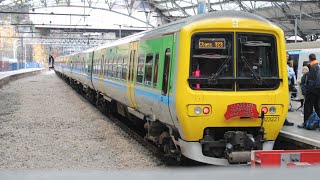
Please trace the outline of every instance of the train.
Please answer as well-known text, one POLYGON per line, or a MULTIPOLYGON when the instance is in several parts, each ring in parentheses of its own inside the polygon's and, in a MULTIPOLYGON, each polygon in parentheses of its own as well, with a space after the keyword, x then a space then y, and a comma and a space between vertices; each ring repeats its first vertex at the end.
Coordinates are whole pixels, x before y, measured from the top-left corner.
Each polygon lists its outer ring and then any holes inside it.
POLYGON ((107 44, 56 58, 54 67, 57 74, 65 79, 99 106, 104 108, 109 112, 117 113, 137 125, 143 126, 145 133, 145 138, 161 148, 166 156, 178 159, 186 158, 203 163, 225 166, 237 164, 250 164, 251 152, 255 150, 272 150, 276 139, 283 125, 288 109, 288 82, 285 37, 283 31, 278 26, 263 18, 250 13, 238 11, 217 11, 186 18, 146 31, 131 35, 107 44))

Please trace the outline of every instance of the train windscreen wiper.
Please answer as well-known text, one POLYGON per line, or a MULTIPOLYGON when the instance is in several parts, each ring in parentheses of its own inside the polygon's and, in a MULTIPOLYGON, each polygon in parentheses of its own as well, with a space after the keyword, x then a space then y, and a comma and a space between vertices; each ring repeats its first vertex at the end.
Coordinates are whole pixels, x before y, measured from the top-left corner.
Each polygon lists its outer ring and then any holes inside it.
POLYGON ((222 64, 219 68, 217 72, 213 74, 212 75, 212 76, 208 78, 208 83, 214 85, 218 84, 218 75, 220 75, 220 74, 225 67, 225 66, 230 60, 230 58, 231 60, 230 55, 222 64))
POLYGON ((251 72, 252 72, 255 79, 258 83, 260 85, 262 85, 263 82, 268 85, 268 84, 259 74, 254 71, 247 60, 244 56, 241 56, 242 61, 243 61, 251 72))

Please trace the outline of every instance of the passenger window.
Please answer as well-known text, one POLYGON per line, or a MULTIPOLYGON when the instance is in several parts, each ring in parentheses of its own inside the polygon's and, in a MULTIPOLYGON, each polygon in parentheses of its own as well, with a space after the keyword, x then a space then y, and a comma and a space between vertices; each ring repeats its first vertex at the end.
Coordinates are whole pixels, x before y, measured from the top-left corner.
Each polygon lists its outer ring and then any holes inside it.
POLYGON ((127 73, 127 69, 128 65, 127 66, 128 61, 128 57, 126 55, 123 59, 122 70, 122 80, 126 80, 127 73))
POLYGON ((107 76, 110 77, 111 77, 112 71, 112 66, 111 62, 112 64, 112 60, 111 57, 108 61, 108 65, 107 76))
POLYGON ((117 63, 117 67, 116 74, 117 72, 116 77, 117 79, 121 79, 121 70, 123 58, 119 57, 117 63))
POLYGON ((100 71, 99 60, 100 59, 96 59, 96 75, 98 75, 100 71))
POLYGON ((105 67, 104 70, 104 77, 107 77, 108 69, 108 65, 109 61, 108 63, 109 59, 107 59, 104 66, 105 67))
POLYGON ((136 81, 138 84, 142 84, 144 72, 143 73, 144 68, 143 70, 145 57, 143 54, 140 54, 138 58, 137 72, 137 76, 136 81))
POLYGON ((154 54, 150 53, 148 55, 147 53, 145 67, 144 73, 145 71, 144 85, 149 86, 151 86, 152 74, 153 59, 153 55, 154 54))
POLYGON ((86 72, 85 65, 86 64, 84 58, 82 58, 82 72, 85 73, 86 72))
POLYGON ((128 81, 132 81, 132 77, 131 79, 132 73, 132 67, 133 53, 134 52, 130 51, 130 55, 129 66, 129 70, 128 81))
POLYGON ((134 78, 134 72, 135 64, 136 50, 133 51, 132 62, 132 68, 131 72, 132 72, 131 78, 131 82, 133 82, 134 78))
POLYGON ((113 69, 112 71, 114 59, 113 57, 109 63, 109 68, 108 72, 109 70, 109 75, 107 76, 112 77, 113 77, 113 69))
POLYGON ((116 75, 117 61, 116 57, 113 62, 112 73, 112 77, 114 77, 115 79, 116 75))
POLYGON ((155 64, 154 62, 155 66, 154 64, 153 75, 153 87, 157 88, 155 87, 157 87, 157 83, 158 71, 159 55, 159 53, 157 53, 155 57, 155 64))
POLYGON ((102 75, 104 74, 104 66, 105 62, 104 64, 105 60, 104 55, 102 55, 100 65, 100 70, 99 74, 102 75))
POLYGON ((162 86, 162 94, 165 95, 167 94, 168 87, 169 73, 170 65, 170 61, 171 53, 170 48, 167 48, 165 54, 164 69, 163 77, 162 86))

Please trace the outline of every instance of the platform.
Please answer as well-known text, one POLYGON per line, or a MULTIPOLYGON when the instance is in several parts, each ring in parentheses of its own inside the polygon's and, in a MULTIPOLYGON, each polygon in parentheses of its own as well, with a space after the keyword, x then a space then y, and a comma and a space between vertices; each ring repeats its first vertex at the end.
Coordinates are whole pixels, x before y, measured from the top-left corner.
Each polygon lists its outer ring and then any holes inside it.
MULTIPOLYGON (((320 133, 319 129, 315 130, 310 130, 298 128, 297 125, 298 125, 302 124, 303 120, 303 115, 302 113, 299 109, 298 111, 290 112, 288 113, 287 118, 289 121, 294 123, 294 126, 283 126, 279 136, 303 143, 309 145, 319 148, 320 148, 320 133)), ((297 102, 293 101, 291 102, 293 107, 292 109, 296 110, 300 105, 300 102, 297 102)))
POLYGON ((25 76, 32 75, 30 74, 41 72, 39 71, 44 70, 44 68, 30 68, 26 69, 23 69, 11 71, 8 71, 0 72, 0 88, 5 85, 9 83, 9 82, 13 80, 18 79, 25 76))

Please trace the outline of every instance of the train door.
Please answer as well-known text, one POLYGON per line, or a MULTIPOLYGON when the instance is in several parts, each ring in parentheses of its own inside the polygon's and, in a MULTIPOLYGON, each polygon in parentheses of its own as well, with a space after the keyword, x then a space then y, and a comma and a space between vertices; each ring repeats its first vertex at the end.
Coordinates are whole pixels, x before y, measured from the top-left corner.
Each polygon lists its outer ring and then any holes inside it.
POLYGON ((137 57, 138 43, 136 42, 134 42, 130 44, 130 50, 129 67, 129 71, 127 85, 127 94, 129 101, 130 106, 134 108, 136 108, 137 107, 134 95, 134 77, 135 73, 134 72, 137 57))
POLYGON ((170 91, 171 93, 170 84, 170 70, 172 65, 174 61, 173 54, 173 36, 168 36, 163 42, 163 46, 162 51, 164 60, 162 61, 162 65, 163 69, 162 74, 159 74, 159 76, 162 76, 161 91, 161 95, 159 101, 159 107, 161 120, 169 124, 173 124, 170 112, 170 91))

